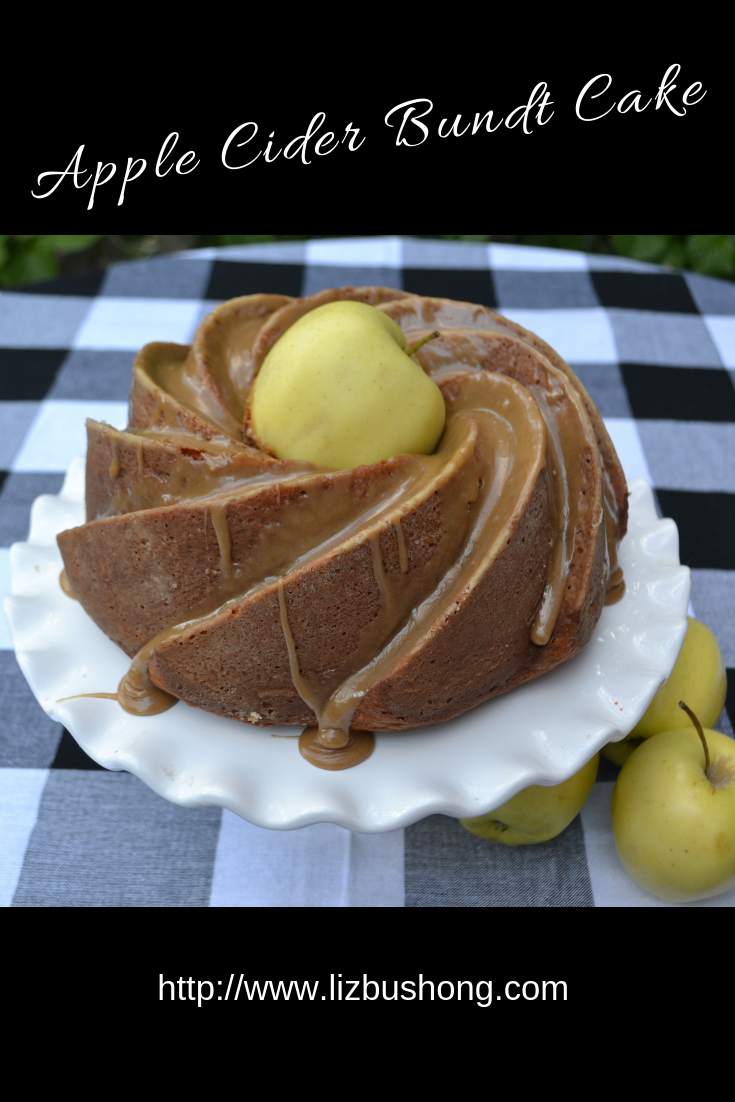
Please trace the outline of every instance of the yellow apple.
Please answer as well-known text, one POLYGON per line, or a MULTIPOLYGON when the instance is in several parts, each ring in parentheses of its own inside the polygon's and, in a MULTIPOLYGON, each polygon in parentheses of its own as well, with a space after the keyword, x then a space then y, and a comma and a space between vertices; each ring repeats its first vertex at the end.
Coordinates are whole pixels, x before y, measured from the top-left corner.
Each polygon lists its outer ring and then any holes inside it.
POLYGON ((638 737, 633 737, 629 735, 624 739, 617 742, 611 742, 604 746, 601 751, 601 756, 608 761, 620 767, 627 761, 630 756, 643 740, 638 737))
POLYGON ((643 741, 624 765, 616 781, 612 799, 612 821, 617 851, 624 868, 642 888, 664 900, 682 902, 715 896, 735 887, 735 741, 710 729, 703 732, 711 761, 707 770, 702 742, 690 723, 690 728, 663 732, 643 741))
POLYGON ((593 757, 582 769, 566 781, 554 786, 529 786, 499 808, 484 816, 459 820, 465 828, 478 836, 513 846, 547 841, 557 836, 572 822, 586 801, 596 780, 599 763, 599 754, 593 757))
POLYGON ((680 728, 687 729, 692 725, 687 716, 677 705, 684 698, 705 727, 711 727, 718 719, 724 706, 727 690, 727 679, 723 657, 716 638, 702 622, 689 617, 687 633, 680 653, 670 677, 660 688, 642 718, 625 739, 605 746, 601 752, 603 757, 621 767, 643 739, 664 731, 680 728))
POLYGON ((380 310, 360 302, 343 301, 324 305, 303 316, 273 345, 256 378, 251 398, 251 426, 257 439, 279 458, 303 460, 338 469, 346 469, 407 453, 431 454, 443 433, 446 411, 441 391, 410 355, 405 336, 395 322, 380 310))
POLYGON ((716 638, 707 626, 689 616, 687 633, 680 653, 671 675, 658 691, 641 720, 630 733, 629 738, 641 737, 646 738, 664 731, 691 728, 690 719, 677 705, 682 698, 696 714, 704 727, 711 727, 718 719, 724 706, 727 689, 727 680, 723 657, 716 638))

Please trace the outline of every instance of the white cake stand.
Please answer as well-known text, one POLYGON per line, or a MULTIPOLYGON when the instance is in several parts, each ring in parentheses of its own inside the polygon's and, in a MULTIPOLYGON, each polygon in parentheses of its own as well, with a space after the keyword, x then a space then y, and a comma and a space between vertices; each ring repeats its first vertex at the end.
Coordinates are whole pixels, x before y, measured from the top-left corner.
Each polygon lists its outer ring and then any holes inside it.
POLYGON ((623 600, 605 609, 593 638, 580 655, 544 676, 449 722, 402 733, 377 733, 375 753, 359 767, 336 773, 313 768, 299 755, 295 728, 255 728, 180 704, 158 716, 140 719, 124 712, 115 701, 88 699, 60 700, 80 693, 114 692, 129 660, 59 587, 62 562, 55 538, 58 532, 84 522, 84 460, 74 460, 59 496, 43 495, 33 505, 29 540, 11 547, 12 596, 4 602, 19 663, 39 703, 52 718, 64 724, 84 750, 104 768, 131 771, 161 796, 183 806, 219 805, 262 827, 289 829, 329 821, 360 832, 382 832, 404 827, 433 813, 466 818, 487 813, 530 784, 557 784, 579 770, 607 741, 621 739, 634 726, 673 667, 686 634, 690 573, 678 560, 678 534, 674 521, 658 519, 650 487, 640 479, 630 483, 630 527, 619 554, 628 586, 623 600))

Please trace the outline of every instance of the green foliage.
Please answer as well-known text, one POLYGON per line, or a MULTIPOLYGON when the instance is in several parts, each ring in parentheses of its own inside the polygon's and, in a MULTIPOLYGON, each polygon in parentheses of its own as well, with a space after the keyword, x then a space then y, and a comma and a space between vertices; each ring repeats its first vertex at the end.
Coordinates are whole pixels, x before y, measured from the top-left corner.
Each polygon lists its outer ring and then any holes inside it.
POLYGON ((687 240, 685 249, 686 255, 686 266, 709 275, 724 277, 735 277, 735 235, 690 235, 687 240))
POLYGON ((59 257, 65 254, 78 252, 88 249, 100 240, 100 235, 0 235, 0 286, 10 286, 41 281, 52 278, 59 274, 59 257))
POLYGON ((46 247, 62 254, 79 252, 90 247, 100 239, 100 235, 50 235, 38 238, 46 247))
POLYGON ((666 265, 677 268, 686 268, 709 275, 730 278, 735 277, 735 235, 611 235, 610 240, 615 252, 642 260, 666 265))
POLYGON ((614 251, 622 255, 648 262, 664 264, 679 267, 684 267, 686 235, 610 235, 610 241, 614 251))
POLYGON ((568 249, 587 252, 608 252, 605 235, 521 235, 518 239, 519 243, 530 245, 568 249))
MULTIPOLYGON (((673 268, 685 268, 713 276, 735 279, 735 235, 428 235, 435 239, 483 243, 493 241, 616 254, 673 268)), ((63 256, 91 249, 97 245, 108 250, 104 256, 95 248, 88 258, 80 257, 76 264, 88 259, 91 267, 111 258, 150 256, 161 250, 160 237, 156 235, 123 235, 103 237, 99 235, 0 235, 0 286, 8 287, 52 278, 64 269, 63 256)), ((306 240, 325 235, 200 235, 197 239, 200 246, 218 246, 306 240)))
MULTIPOLYGON (((202 245, 220 246, 248 244, 268 243, 282 241, 307 240, 311 235, 202 235, 200 239, 202 245)), ((319 235, 312 235, 312 238, 319 235)))

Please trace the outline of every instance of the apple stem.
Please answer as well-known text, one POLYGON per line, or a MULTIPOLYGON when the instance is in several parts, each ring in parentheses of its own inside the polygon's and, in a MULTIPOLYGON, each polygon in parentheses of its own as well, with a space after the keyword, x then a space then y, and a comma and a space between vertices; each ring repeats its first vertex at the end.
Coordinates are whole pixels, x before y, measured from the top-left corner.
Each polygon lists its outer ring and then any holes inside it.
POLYGON ((705 759, 705 774, 709 780, 710 764, 710 759, 708 745, 700 722, 692 710, 681 700, 678 705, 686 712, 693 723, 703 744, 705 759))
POLYGON ((440 333, 438 331, 434 331, 411 347, 407 351, 407 355, 412 356, 426 344, 431 341, 440 337, 440 333))

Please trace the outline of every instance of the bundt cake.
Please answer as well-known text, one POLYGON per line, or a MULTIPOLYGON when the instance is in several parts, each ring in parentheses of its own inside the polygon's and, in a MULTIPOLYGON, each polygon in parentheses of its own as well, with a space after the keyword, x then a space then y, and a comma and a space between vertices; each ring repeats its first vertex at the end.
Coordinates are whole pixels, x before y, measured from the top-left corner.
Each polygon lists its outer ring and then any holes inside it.
POLYGON ((627 491, 621 466, 595 405, 567 364, 538 337, 481 306, 373 287, 348 287, 297 300, 277 295, 251 295, 222 304, 202 324, 191 347, 150 343, 135 358, 127 431, 88 421, 86 524, 58 536, 67 583, 90 616, 134 661, 116 696, 126 709, 151 714, 178 700, 249 723, 313 726, 335 762, 356 731, 399 731, 449 719, 556 666, 576 654, 590 638, 605 602, 621 596, 623 584, 615 553, 627 524, 627 491), (249 418, 250 388, 269 351, 290 326, 316 307, 343 299, 366 303, 388 314, 412 343, 436 332, 415 358, 440 387, 446 404, 446 428, 433 455, 402 455, 344 471, 272 456, 256 444, 249 418))

